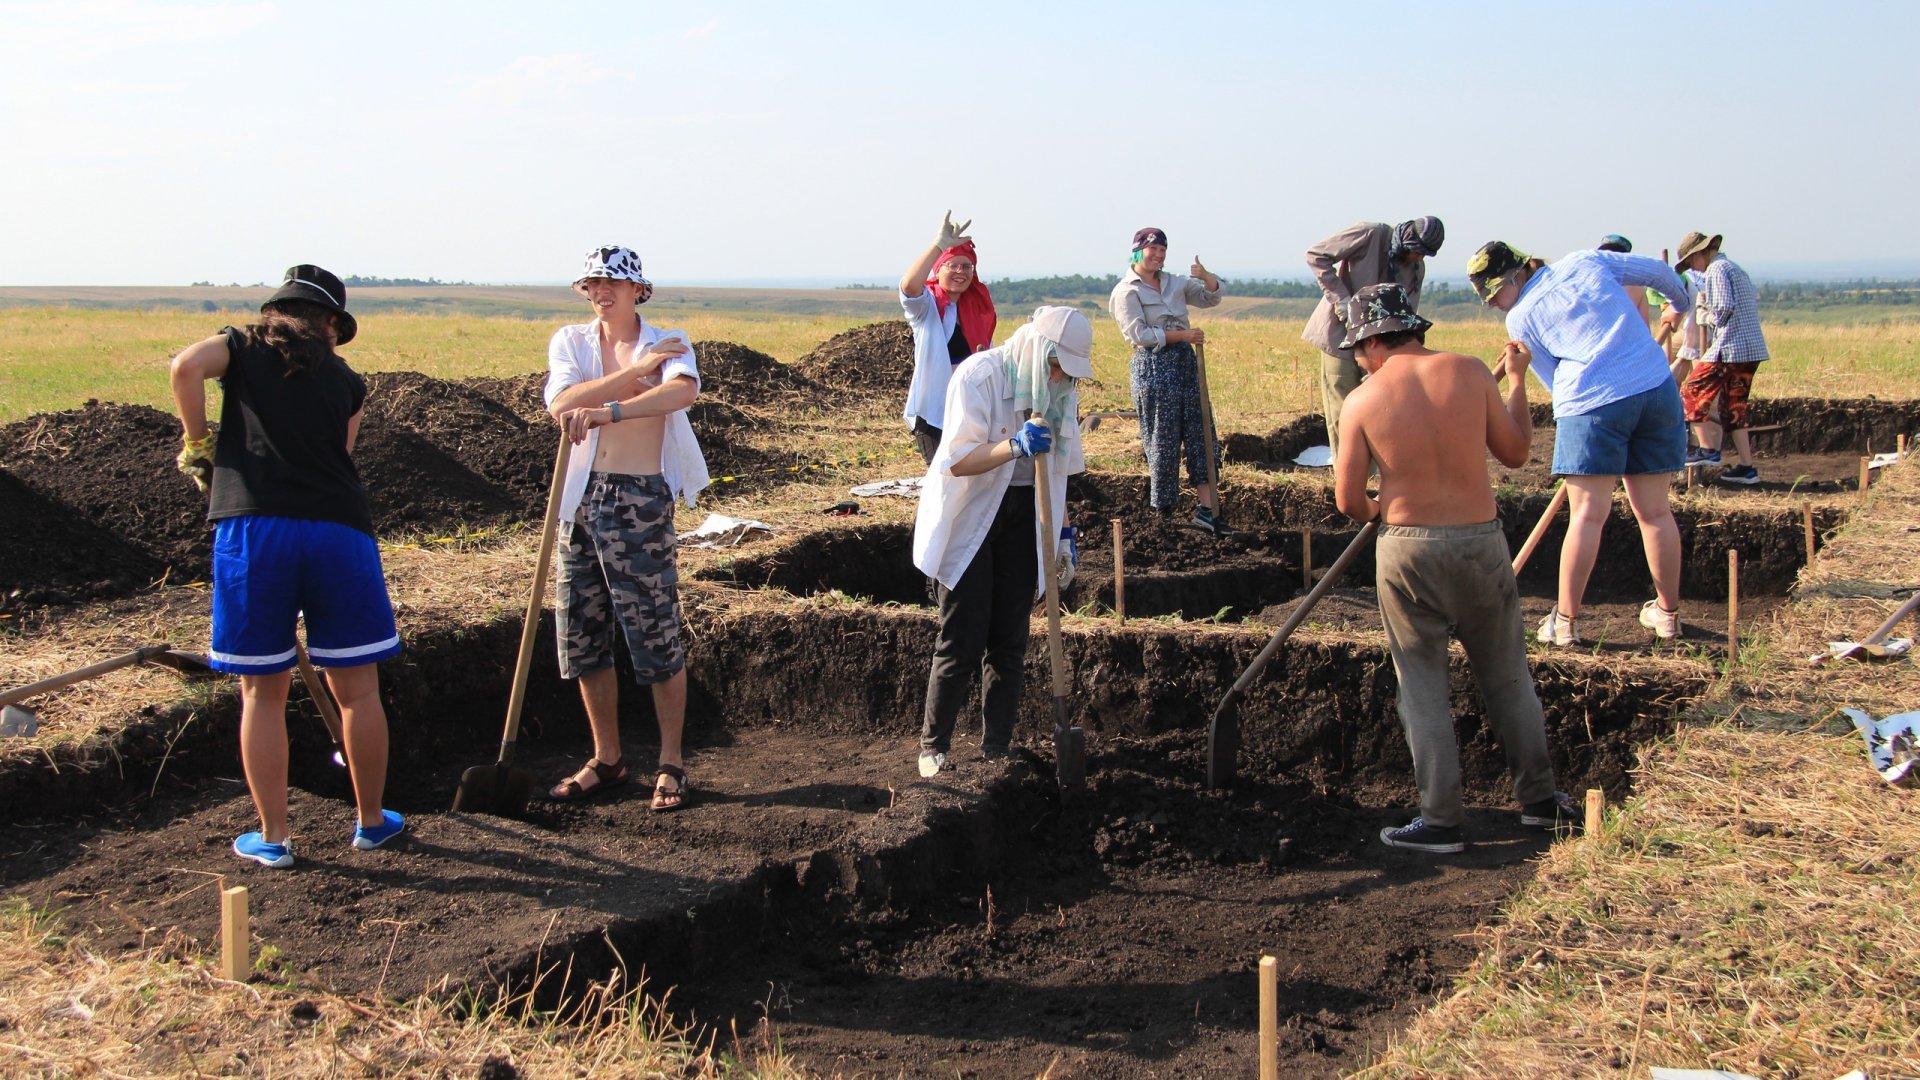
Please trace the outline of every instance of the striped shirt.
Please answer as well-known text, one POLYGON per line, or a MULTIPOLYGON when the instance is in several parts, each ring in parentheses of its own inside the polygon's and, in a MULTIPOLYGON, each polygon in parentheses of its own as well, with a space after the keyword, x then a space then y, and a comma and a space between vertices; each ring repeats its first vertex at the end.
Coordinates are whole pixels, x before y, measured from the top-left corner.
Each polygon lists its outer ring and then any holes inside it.
POLYGON ((1749 276, 1743 269, 1723 255, 1716 255, 1706 270, 1702 304, 1708 326, 1714 330, 1712 342, 1700 358, 1706 362, 1746 363, 1763 361, 1770 357, 1761 328, 1756 292, 1749 276))
POLYGON ((1551 391, 1555 416, 1579 415, 1648 390, 1672 378, 1664 355, 1621 286, 1649 286, 1683 311, 1693 305, 1692 293, 1672 268, 1657 258, 1591 250, 1575 252, 1535 272, 1523 285, 1521 295, 1506 317, 1509 336, 1526 344, 1532 354, 1531 368, 1551 391))

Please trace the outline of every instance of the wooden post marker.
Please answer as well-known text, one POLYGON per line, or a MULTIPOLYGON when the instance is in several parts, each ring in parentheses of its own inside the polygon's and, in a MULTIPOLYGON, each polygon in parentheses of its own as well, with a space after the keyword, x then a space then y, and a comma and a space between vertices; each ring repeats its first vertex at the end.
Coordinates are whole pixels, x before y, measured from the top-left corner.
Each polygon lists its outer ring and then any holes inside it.
POLYGON ((1123 524, 1121 518, 1115 518, 1111 520, 1113 536, 1114 602, 1117 621, 1123 624, 1126 620, 1124 592, 1123 524))
POLYGON ((1729 563, 1728 592, 1728 625, 1727 629, 1728 647, 1728 660, 1730 665, 1737 660, 1738 646, 1738 629, 1739 588, 1738 584, 1739 568, 1739 558, 1737 549, 1729 549, 1728 556, 1729 563))
POLYGON ((1312 560, 1312 528, 1308 527, 1301 530, 1302 548, 1302 575, 1303 587, 1310 590, 1313 585, 1312 560))
POLYGON ((1907 450, 1907 435, 1904 433, 1897 434, 1896 449, 1897 456, 1902 460, 1906 456, 1907 450))
POLYGON ((1278 1080, 1278 1026, 1277 959, 1272 956, 1262 956, 1258 963, 1260 1028, 1259 1073, 1261 1080, 1278 1080))
POLYGON ((1865 501, 1869 490, 1871 457, 1861 457, 1859 460, 1860 464, 1859 477, 1859 491, 1861 500, 1865 501))
POLYGON ((1597 835, 1601 827, 1605 798, 1603 789, 1588 788, 1586 794, 1584 834, 1588 836, 1597 835))
POLYGON ((1810 567, 1814 563, 1816 542, 1811 502, 1803 504, 1803 518, 1806 555, 1806 565, 1810 567))
POLYGON ((248 905, 249 890, 244 886, 223 889, 221 893, 221 951, 218 972, 223 979, 239 982, 247 981, 251 968, 248 905))
POLYGON ((1693 465, 1687 465, 1685 469, 1685 491, 1691 495, 1694 488, 1697 466, 1693 465))

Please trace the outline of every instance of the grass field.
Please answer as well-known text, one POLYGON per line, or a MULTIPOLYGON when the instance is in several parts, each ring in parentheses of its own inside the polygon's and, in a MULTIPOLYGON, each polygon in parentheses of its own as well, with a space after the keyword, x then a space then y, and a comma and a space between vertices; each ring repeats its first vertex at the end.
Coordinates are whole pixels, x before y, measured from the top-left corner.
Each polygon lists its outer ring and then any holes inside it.
MULTIPOLYGON (((29 306, 12 297, 13 306, 0 306, 0 422, 80 405, 90 399, 171 407, 165 374, 167 359, 182 346, 250 316, 248 306, 219 309, 29 306)), ((412 370, 443 378, 518 374, 543 368, 546 342, 557 324, 584 318, 584 305, 566 303, 565 289, 514 289, 500 304, 543 304, 544 315, 437 314, 402 309, 401 298, 369 298, 358 339, 342 352, 361 371, 412 370)), ((1222 428, 1259 432, 1318 405, 1317 372, 1321 355, 1299 337, 1305 301, 1232 300, 1198 320, 1207 330, 1209 384, 1222 428)), ((1754 392, 1759 396, 1906 397, 1920 393, 1914 375, 1920 320, 1889 320, 1877 309, 1861 308, 1852 323, 1829 312, 1819 321, 1797 317, 1766 328, 1775 359, 1763 368, 1754 392)), ((695 340, 733 340, 790 363, 825 339, 853 326, 897 316, 891 292, 796 290, 788 302, 767 298, 773 291, 691 290, 661 296, 644 312, 651 321, 688 331, 695 340), (810 313, 776 310, 803 302, 821 308, 810 313), (751 311, 703 306, 729 303, 759 308, 751 311)), ((1097 382, 1082 394, 1087 408, 1130 408, 1126 348, 1105 311, 1089 311, 1096 330, 1094 357, 1097 382)), ((1428 344, 1487 357, 1497 353, 1504 336, 1500 323, 1475 310, 1440 309, 1428 344)), ((99 304, 133 302, 113 290, 100 290, 99 304)), ((1004 338, 1019 321, 1004 317, 999 334, 1004 338)), ((1535 399, 1547 397, 1535 383, 1535 399)))

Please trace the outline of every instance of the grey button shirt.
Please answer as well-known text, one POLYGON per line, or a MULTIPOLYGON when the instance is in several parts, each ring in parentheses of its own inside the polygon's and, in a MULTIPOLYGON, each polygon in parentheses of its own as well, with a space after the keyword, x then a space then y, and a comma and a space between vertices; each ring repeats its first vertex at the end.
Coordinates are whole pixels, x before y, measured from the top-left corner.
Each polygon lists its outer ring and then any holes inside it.
POLYGON ((1159 276, 1160 285, 1158 289, 1143 280, 1133 268, 1128 269, 1110 295, 1110 311, 1126 341, 1137 347, 1160 348, 1166 344, 1166 331, 1190 329, 1188 308, 1209 308, 1220 303, 1221 293, 1208 291, 1202 280, 1162 271, 1159 276))
POLYGON ((1309 247, 1305 257, 1324 293, 1301 337, 1328 355, 1351 360, 1351 351, 1338 348, 1347 335, 1343 317, 1345 305, 1356 291, 1374 284, 1397 283, 1406 289, 1417 310, 1425 269, 1425 259, 1396 264, 1388 254, 1394 226, 1386 223, 1359 222, 1309 247))

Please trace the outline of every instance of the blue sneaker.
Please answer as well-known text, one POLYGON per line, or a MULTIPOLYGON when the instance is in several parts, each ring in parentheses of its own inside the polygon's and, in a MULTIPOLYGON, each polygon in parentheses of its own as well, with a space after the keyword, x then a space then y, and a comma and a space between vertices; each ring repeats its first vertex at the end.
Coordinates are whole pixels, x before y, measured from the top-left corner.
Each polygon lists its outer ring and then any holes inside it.
POLYGON ((270 868, 286 868, 294 862, 289 843, 274 844, 266 842, 261 832, 249 832, 237 837, 232 846, 233 852, 239 857, 252 860, 270 868))
POLYGON ((1685 464, 1690 466, 1699 465, 1716 465, 1721 463, 1721 455, 1719 451, 1698 447, 1688 453, 1685 459, 1685 464))
POLYGON ((356 826, 352 846, 359 850, 376 850, 403 832, 405 826, 403 816, 391 810, 382 810, 383 821, 380 825, 372 827, 356 826))
POLYGON ((1435 853, 1459 853, 1465 849, 1461 829, 1431 826, 1418 817, 1407 825, 1399 828, 1382 829, 1380 835, 1382 842, 1389 846, 1435 853))

